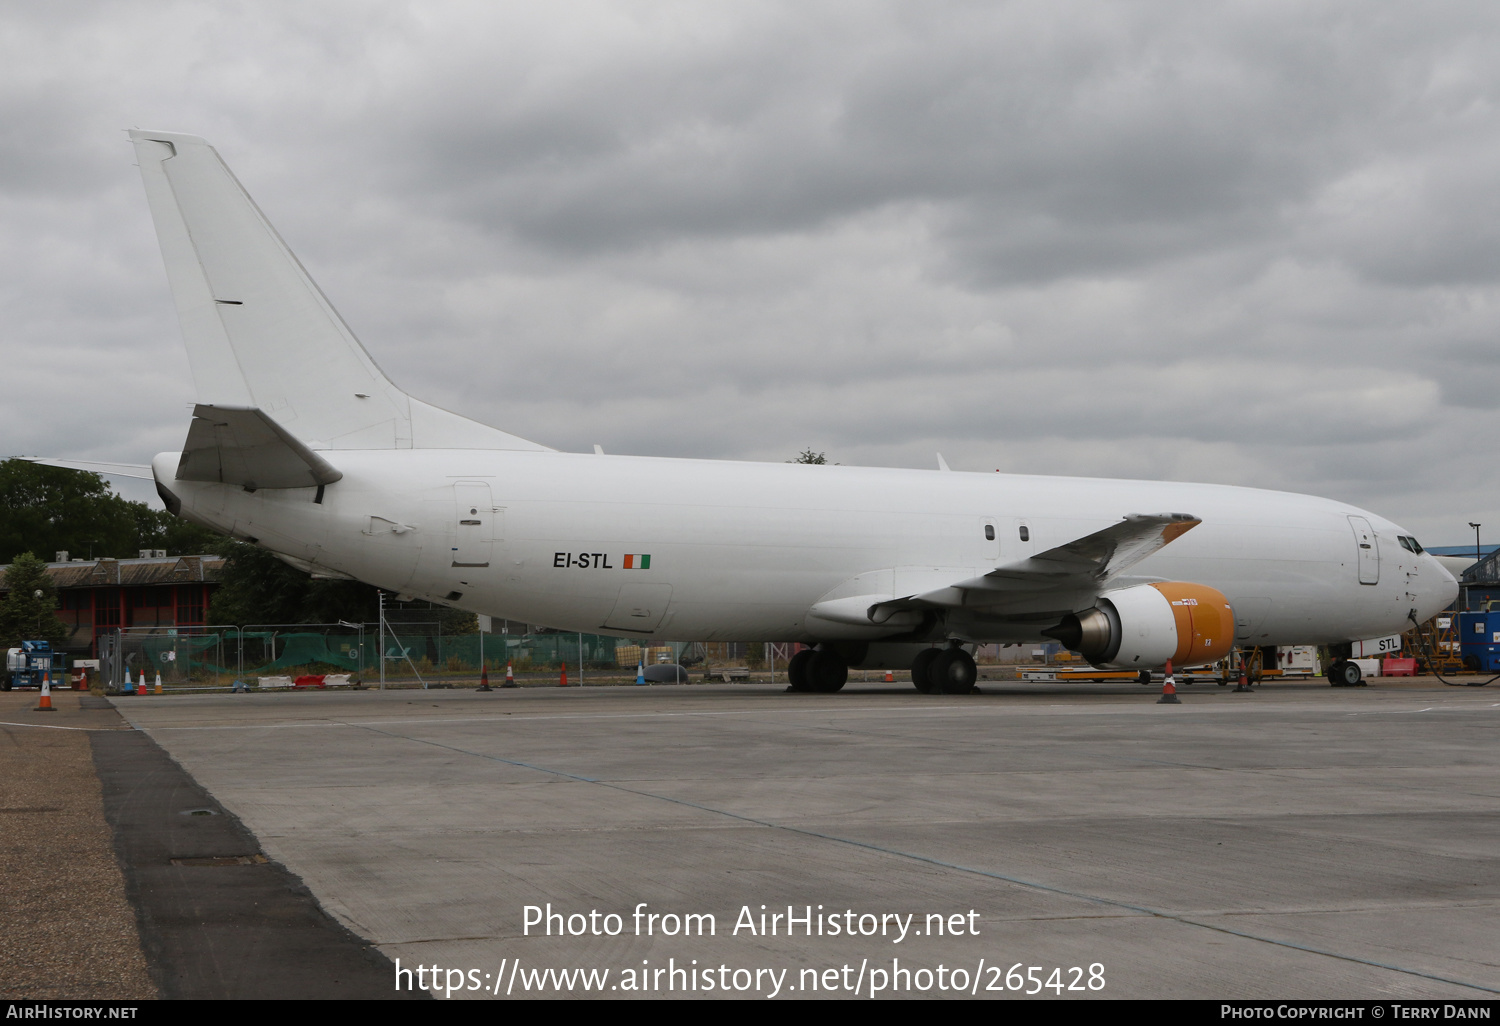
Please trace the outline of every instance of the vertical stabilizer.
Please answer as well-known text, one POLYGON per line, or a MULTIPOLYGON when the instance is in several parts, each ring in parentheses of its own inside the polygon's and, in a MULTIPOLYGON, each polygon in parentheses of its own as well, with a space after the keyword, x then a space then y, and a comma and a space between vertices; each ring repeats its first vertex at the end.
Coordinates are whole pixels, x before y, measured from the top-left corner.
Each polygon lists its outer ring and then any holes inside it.
POLYGON ((536 450, 546 448, 409 397, 383 374, 218 155, 203 139, 179 133, 131 131, 183 333, 200 404, 259 409, 292 435, 317 448, 495 448, 536 450))

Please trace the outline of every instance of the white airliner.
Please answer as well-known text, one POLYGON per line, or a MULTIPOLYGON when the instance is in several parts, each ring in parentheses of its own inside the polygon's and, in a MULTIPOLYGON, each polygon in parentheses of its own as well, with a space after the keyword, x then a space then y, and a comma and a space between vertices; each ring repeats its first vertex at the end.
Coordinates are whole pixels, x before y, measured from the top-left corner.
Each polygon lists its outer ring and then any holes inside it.
POLYGON ((806 643, 788 668, 794 690, 836 691, 852 666, 906 668, 923 692, 968 693, 977 673, 966 645, 1058 639, 1099 667, 1146 670, 1214 662, 1239 645, 1330 645, 1333 683, 1359 683, 1349 643, 1391 635, 1442 610, 1457 594, 1456 580, 1404 528, 1338 500, 1223 485, 633 457, 558 452, 409 397, 383 374, 216 153, 201 138, 173 133, 131 131, 188 352, 198 400, 183 451, 156 455, 150 469, 168 509, 181 517, 260 545, 302 569, 490 615, 565 629, 629 637, 806 643))

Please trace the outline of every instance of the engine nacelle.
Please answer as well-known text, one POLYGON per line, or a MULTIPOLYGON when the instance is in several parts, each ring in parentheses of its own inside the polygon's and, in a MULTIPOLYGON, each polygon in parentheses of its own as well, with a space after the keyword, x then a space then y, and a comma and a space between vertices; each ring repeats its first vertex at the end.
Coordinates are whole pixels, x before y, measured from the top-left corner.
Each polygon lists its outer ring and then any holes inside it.
POLYGON ((1182 582, 1163 582, 1127 588, 1100 596, 1095 607, 1067 617, 1055 628, 1044 633, 1084 656, 1094 667, 1116 669, 1159 669, 1170 659, 1174 667, 1199 665, 1225 658, 1234 644, 1234 613, 1224 594, 1208 586, 1182 582))

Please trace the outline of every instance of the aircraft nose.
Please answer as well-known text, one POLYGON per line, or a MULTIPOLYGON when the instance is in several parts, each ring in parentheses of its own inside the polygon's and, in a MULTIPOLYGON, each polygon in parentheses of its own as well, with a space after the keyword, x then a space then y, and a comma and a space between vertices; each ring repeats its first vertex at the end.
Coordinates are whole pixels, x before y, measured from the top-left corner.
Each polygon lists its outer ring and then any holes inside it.
POLYGON ((1418 618, 1424 621, 1438 614, 1451 605, 1458 596, 1459 586, 1456 580, 1450 572, 1429 554, 1424 554, 1425 564, 1418 589, 1418 618))

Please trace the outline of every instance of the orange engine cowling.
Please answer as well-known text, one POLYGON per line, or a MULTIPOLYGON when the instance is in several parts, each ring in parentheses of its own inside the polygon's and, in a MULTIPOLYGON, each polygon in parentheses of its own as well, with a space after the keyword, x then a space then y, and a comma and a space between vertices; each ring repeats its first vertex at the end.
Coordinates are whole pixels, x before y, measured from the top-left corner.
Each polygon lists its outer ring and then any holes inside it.
POLYGON ((1100 596, 1095 607, 1066 617, 1058 626, 1044 633, 1083 655, 1092 664, 1102 668, 1157 669, 1170 660, 1174 666, 1189 666, 1215 662, 1230 653, 1234 640, 1234 613, 1224 594, 1210 587, 1186 582, 1163 582, 1126 588, 1100 596))

